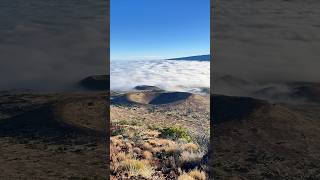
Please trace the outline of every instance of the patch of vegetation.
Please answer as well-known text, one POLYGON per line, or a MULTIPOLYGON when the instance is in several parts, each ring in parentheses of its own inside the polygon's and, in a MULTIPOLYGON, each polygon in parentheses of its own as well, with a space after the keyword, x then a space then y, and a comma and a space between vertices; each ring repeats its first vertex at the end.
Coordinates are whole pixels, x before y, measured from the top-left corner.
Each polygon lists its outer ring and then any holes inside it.
POLYGON ((115 122, 114 124, 120 125, 124 125, 137 126, 141 126, 143 125, 143 121, 142 119, 132 118, 134 119, 126 120, 120 120, 115 122))
POLYGON ((127 130, 128 129, 124 127, 120 127, 118 126, 111 129, 111 136, 115 136, 124 134, 127 130))
MULTIPOLYGON (((111 179, 128 179, 132 178, 137 179, 164 179, 168 177, 176 179, 187 180, 186 178, 197 180, 205 180, 207 175, 206 173, 207 169, 203 163, 202 160, 204 156, 204 152, 199 151, 199 145, 192 143, 188 143, 185 141, 175 141, 172 139, 165 139, 160 137, 161 133, 160 131, 145 129, 139 129, 139 131, 134 132, 135 136, 130 136, 126 135, 128 132, 118 136, 112 136, 110 139, 110 161, 111 179)), ((164 134, 168 135, 168 137, 190 138, 190 137, 183 128, 179 127, 167 128, 164 134)))
POLYGON ((171 127, 166 127, 162 129, 160 129, 161 135, 161 136, 165 138, 169 138, 174 140, 183 139, 187 141, 187 142, 191 142, 192 138, 191 137, 186 129, 180 126, 173 126, 171 127))
POLYGON ((151 130, 155 130, 160 131, 161 129, 161 127, 159 125, 155 124, 149 124, 148 123, 147 128, 151 130))
POLYGON ((205 180, 207 179, 206 176, 205 172, 197 169, 193 169, 195 170, 192 170, 188 173, 184 173, 178 177, 178 180, 205 180))
POLYGON ((119 169, 128 173, 129 177, 134 177, 141 176, 147 178, 151 178, 154 173, 153 167, 150 165, 149 161, 145 160, 130 159, 130 158, 119 162, 119 169))
POLYGON ((193 169, 199 166, 199 164, 201 164, 202 157, 204 156, 203 152, 195 152, 183 151, 180 156, 180 162, 179 160, 180 165, 183 169, 187 169, 188 170, 193 169))

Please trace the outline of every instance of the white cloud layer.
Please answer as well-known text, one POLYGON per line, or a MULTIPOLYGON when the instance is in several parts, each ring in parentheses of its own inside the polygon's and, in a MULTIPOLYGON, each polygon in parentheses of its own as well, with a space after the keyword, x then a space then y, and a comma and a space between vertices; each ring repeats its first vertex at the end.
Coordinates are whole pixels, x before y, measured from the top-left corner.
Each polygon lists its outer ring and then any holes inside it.
POLYGON ((111 90, 124 91, 132 89, 136 86, 141 85, 149 85, 156 86, 169 91, 193 91, 191 92, 199 91, 203 88, 210 88, 210 62, 188 61, 159 60, 142 61, 136 60, 138 61, 111 61, 111 90))

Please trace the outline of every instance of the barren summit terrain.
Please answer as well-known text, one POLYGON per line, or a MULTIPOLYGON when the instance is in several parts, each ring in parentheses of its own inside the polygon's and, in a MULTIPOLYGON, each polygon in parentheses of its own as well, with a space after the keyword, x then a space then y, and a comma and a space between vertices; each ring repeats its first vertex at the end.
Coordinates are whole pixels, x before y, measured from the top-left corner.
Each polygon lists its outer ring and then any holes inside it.
POLYGON ((0 165, 0 179, 103 179, 107 179, 107 167, 106 124, 107 94, 103 92, 68 93, 42 94, 29 92, 23 93, 11 93, 5 92, 0 95, 0 165))

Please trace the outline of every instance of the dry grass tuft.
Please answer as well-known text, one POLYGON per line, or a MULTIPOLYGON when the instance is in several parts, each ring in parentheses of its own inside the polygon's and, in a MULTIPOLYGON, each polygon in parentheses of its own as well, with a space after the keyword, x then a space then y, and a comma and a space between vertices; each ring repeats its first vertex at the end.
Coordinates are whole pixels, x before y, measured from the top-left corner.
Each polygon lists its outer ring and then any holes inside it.
POLYGON ((199 146, 191 142, 169 139, 159 138, 159 132, 141 129, 133 136, 127 136, 129 132, 119 135, 111 137, 110 150, 110 161, 111 177, 115 177, 119 179, 137 178, 150 179, 164 179, 169 176, 172 177, 172 173, 175 179, 186 180, 203 180, 206 178, 206 174, 203 170, 203 166, 200 164, 204 153, 199 152, 199 146), (168 171, 168 167, 173 169, 168 171))
POLYGON ((122 141, 117 137, 111 137, 110 140, 112 145, 117 146, 121 145, 122 143, 122 141))
POLYGON ((145 142, 144 144, 143 142, 142 149, 145 150, 152 150, 153 147, 147 142, 145 142))
POLYGON ((114 157, 115 157, 117 161, 123 161, 129 158, 131 158, 131 156, 130 155, 125 153, 126 152, 121 152, 117 153, 114 157))
POLYGON ((181 149, 185 151, 194 152, 195 152, 199 149, 198 145, 195 144, 191 142, 183 145, 182 145, 181 149))
POLYGON ((166 139, 158 139, 158 144, 161 146, 169 146, 173 144, 174 144, 174 142, 170 140, 166 139))
POLYGON ((151 139, 147 141, 150 145, 155 146, 159 146, 160 145, 157 140, 153 139, 151 139))
POLYGON ((148 161, 144 160, 128 159, 124 161, 123 160, 120 164, 120 168, 129 174, 129 177, 134 176, 141 176, 147 178, 151 178, 154 173, 154 170, 148 161))
POLYGON ((150 137, 156 138, 159 137, 160 133, 159 131, 151 130, 152 131, 148 131, 144 132, 144 135, 150 137))
POLYGON ((153 148, 152 148, 151 152, 153 153, 157 153, 161 151, 163 149, 159 147, 155 147, 153 148))
POLYGON ((185 169, 193 169, 201 165, 202 157, 203 159, 204 153, 202 152, 195 152, 183 151, 180 156, 179 161, 180 159, 180 166, 185 169))
POLYGON ((125 148, 128 149, 132 149, 132 147, 133 147, 131 143, 127 142, 125 144, 125 148))
POLYGON ((196 180, 206 180, 206 173, 197 169, 193 169, 195 170, 191 170, 188 174, 190 174, 188 175, 194 178, 196 180))
POLYGON ((187 174, 183 174, 179 176, 178 179, 179 180, 195 180, 195 179, 187 174))
POLYGON ((168 154, 172 154, 179 153, 180 150, 178 145, 174 143, 171 144, 167 146, 163 147, 163 150, 168 154))
POLYGON ((152 153, 148 151, 145 151, 142 153, 142 157, 145 159, 152 159, 153 155, 152 153))

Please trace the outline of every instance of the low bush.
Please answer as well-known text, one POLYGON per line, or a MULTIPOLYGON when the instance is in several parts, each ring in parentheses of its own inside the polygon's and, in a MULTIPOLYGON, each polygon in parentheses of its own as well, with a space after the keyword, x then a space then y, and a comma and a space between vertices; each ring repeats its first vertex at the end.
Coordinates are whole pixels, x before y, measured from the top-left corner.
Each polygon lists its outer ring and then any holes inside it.
POLYGON ((187 142, 191 142, 192 138, 191 137, 186 129, 180 126, 173 126, 171 127, 166 127, 162 129, 160 129, 161 135, 161 136, 165 138, 169 138, 174 140, 183 139, 187 141, 187 142))

